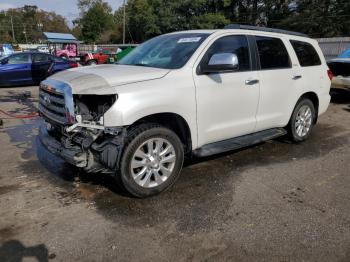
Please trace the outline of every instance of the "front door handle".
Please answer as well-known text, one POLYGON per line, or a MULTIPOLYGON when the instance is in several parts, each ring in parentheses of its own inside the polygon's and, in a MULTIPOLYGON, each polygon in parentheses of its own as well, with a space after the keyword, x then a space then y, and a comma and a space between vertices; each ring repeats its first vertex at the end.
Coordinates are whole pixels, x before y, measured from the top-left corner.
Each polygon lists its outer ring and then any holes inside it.
POLYGON ((247 85, 254 85, 259 83, 259 80, 255 79, 248 79, 250 80, 246 80, 245 83, 247 85))
POLYGON ((300 75, 295 75, 295 77, 294 75, 292 79, 295 80, 301 79, 303 77, 300 75))

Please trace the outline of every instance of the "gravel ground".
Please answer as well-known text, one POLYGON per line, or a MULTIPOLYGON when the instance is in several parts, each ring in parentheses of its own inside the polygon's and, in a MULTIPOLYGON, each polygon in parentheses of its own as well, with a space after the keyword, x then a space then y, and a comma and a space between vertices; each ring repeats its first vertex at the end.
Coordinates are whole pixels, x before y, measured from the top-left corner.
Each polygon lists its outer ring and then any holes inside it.
MULTIPOLYGON (((102 174, 89 175, 63 162, 40 146, 37 136, 40 119, 12 119, 1 114, 4 123, 0 128, 0 261, 30 261, 59 261, 270 261, 350 261, 350 91, 333 89, 332 94, 332 103, 327 113, 321 117, 309 140, 301 144, 290 144, 282 138, 242 150, 209 158, 193 160, 187 164, 175 186, 159 196, 141 200, 132 198, 116 187, 111 178, 102 174)), ((37 101, 37 87, 0 88, 0 109, 19 115, 34 112, 37 101), (26 98, 23 91, 31 91, 31 98, 26 98)))

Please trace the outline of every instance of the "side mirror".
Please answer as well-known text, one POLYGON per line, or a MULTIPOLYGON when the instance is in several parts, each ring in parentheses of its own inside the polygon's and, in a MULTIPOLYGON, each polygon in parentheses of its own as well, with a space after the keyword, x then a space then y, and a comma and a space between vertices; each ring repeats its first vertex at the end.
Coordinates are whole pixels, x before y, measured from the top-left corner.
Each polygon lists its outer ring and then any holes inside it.
POLYGON ((8 63, 8 60, 7 59, 3 59, 2 61, 1 59, 1 65, 4 65, 8 63))
POLYGON ((228 53, 217 53, 212 56, 209 61, 207 65, 203 65, 201 70, 203 74, 214 73, 227 72, 231 72, 235 71, 239 69, 239 62, 238 58, 236 54, 228 53))

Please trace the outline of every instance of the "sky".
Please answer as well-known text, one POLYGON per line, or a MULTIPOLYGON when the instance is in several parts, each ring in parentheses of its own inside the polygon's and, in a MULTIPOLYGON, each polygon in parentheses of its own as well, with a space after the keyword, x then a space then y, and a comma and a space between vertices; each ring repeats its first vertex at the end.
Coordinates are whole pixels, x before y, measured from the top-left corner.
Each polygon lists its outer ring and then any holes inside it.
MULTIPOLYGON (((9 8, 23 7, 25 5, 36 5, 40 9, 47 11, 54 11, 59 14, 65 17, 71 26, 71 21, 75 19, 79 15, 79 11, 77 7, 77 0, 0 0, 0 10, 5 10, 9 8)), ((115 10, 123 4, 123 0, 105 0, 103 1, 108 2, 111 7, 115 10)))

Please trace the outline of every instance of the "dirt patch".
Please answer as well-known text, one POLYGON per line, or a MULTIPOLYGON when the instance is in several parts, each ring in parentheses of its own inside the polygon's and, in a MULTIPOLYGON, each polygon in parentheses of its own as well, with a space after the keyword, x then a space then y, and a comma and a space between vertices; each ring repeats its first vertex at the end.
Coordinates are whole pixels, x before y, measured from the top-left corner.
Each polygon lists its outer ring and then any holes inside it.
POLYGON ((7 185, 5 186, 0 186, 0 195, 3 195, 8 193, 11 192, 18 190, 21 187, 17 185, 7 185))

